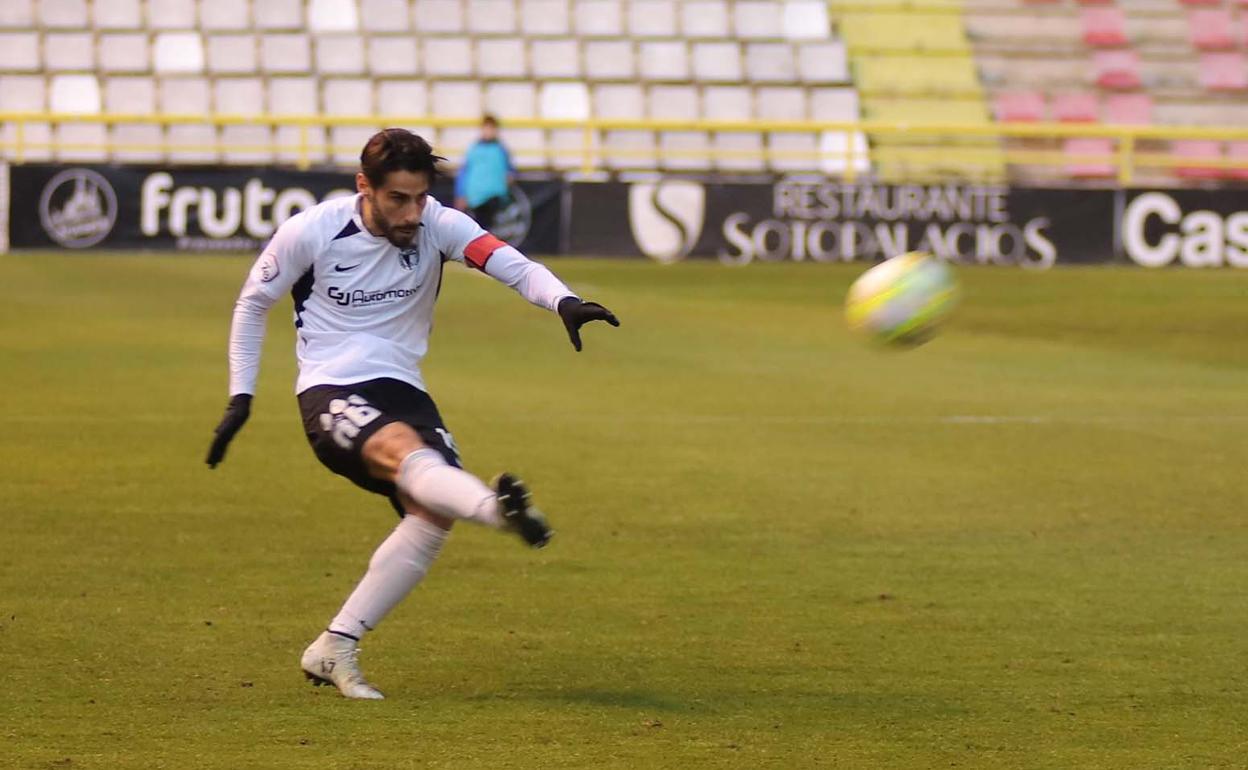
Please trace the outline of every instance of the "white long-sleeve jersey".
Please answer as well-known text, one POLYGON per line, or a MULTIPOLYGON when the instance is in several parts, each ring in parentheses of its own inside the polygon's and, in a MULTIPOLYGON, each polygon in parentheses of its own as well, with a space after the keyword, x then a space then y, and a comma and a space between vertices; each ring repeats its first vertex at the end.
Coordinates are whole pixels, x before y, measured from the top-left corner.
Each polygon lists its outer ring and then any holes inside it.
POLYGON ((229 345, 230 394, 254 394, 268 310, 287 292, 292 295, 297 333, 296 354, 299 367, 296 394, 319 384, 348 384, 387 376, 426 390, 419 366, 427 351, 435 301, 439 293, 444 261, 464 262, 512 288, 535 305, 554 311, 560 300, 575 294, 545 267, 524 257, 520 252, 486 232, 469 217, 428 197, 417 233, 409 247, 400 249, 384 238, 371 235, 361 220, 361 195, 326 201, 295 215, 282 224, 249 273, 235 307, 229 345))

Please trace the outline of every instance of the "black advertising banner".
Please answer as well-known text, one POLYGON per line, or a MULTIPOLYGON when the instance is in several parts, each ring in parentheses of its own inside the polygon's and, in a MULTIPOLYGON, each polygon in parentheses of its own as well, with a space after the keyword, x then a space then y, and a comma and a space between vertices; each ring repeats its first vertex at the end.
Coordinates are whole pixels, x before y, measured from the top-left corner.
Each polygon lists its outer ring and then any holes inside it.
MULTIPOLYGON (((11 167, 11 245, 16 248, 90 248, 257 251, 283 220, 321 200, 354 193, 354 175, 348 172, 295 170, 275 168, 186 168, 24 165, 11 167)), ((520 182, 511 203, 496 219, 495 234, 531 254, 555 254, 560 244, 563 181, 520 182)), ((451 180, 440 180, 433 190, 434 196, 448 204, 454 198, 451 180)))
POLYGON ((1188 267, 1226 267, 1248 268, 1248 189, 1225 189, 1203 190, 1130 190, 1125 193, 1118 220, 1118 246, 1123 257, 1131 263, 1149 267, 1177 265, 1188 267))
POLYGON ((1045 269, 1056 263, 1104 262, 1114 259, 1114 192, 1103 190, 1020 189, 997 186, 845 184, 833 181, 784 180, 771 184, 708 184, 679 178, 624 184, 574 184, 570 244, 573 252, 645 255, 664 262, 690 257, 713 257, 726 264, 746 264, 756 261, 875 261, 910 250, 924 250, 958 263, 1018 265, 1045 269))

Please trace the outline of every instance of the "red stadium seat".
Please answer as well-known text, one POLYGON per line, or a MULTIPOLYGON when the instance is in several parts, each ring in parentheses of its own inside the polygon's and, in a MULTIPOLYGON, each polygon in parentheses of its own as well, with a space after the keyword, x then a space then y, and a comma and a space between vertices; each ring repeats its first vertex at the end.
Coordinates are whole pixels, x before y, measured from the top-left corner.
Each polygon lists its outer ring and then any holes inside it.
POLYGON ((1114 146, 1112 139, 1093 137, 1077 137, 1066 139, 1062 148, 1069 159, 1065 169, 1068 175, 1079 178, 1102 178, 1115 176, 1116 169, 1112 161, 1114 146))
POLYGON ((1100 118, 1100 107, 1097 95, 1090 92, 1066 92, 1053 95, 1053 114, 1057 121, 1064 122, 1097 122, 1100 118))
POLYGON ((1189 34, 1193 47, 1202 50, 1222 50, 1235 48, 1235 41, 1232 35, 1233 25, 1230 10, 1223 8, 1210 8, 1191 11, 1189 17, 1189 34))
POLYGON ((1119 7, 1107 6, 1085 8, 1081 12, 1083 39, 1087 45, 1100 48, 1112 48, 1124 46, 1127 42, 1125 13, 1119 7))
POLYGON ((1045 119, 1046 112, 1044 95, 1037 91, 1015 91, 998 94, 995 100, 995 108, 997 120, 1003 122, 1037 122, 1045 119))
POLYGON ((1199 76, 1201 87, 1213 91, 1239 91, 1248 89, 1248 67, 1242 54, 1238 52, 1225 52, 1223 53, 1206 53, 1201 56, 1199 76))
POLYGON ((1149 94, 1143 93, 1118 93, 1107 96, 1105 100, 1105 110, 1106 122, 1121 125, 1148 125, 1152 124, 1153 100, 1149 94))
MULTIPOLYGON (((1209 160, 1221 158, 1222 154, 1221 142, 1214 140, 1176 140, 1172 145, 1172 151, 1177 157, 1195 160, 1209 160)), ((1190 179, 1220 179, 1223 175, 1223 170, 1217 167, 1205 166, 1189 166, 1177 165, 1174 173, 1181 178, 1190 179)))
POLYGON ((1112 89, 1131 89, 1141 86, 1139 55, 1133 50, 1098 50, 1093 54, 1093 66, 1096 83, 1102 87, 1112 89))
POLYGON ((1239 141, 1228 143, 1228 158, 1245 165, 1240 167, 1227 170, 1226 175, 1231 178, 1239 180, 1248 180, 1248 142, 1239 141))

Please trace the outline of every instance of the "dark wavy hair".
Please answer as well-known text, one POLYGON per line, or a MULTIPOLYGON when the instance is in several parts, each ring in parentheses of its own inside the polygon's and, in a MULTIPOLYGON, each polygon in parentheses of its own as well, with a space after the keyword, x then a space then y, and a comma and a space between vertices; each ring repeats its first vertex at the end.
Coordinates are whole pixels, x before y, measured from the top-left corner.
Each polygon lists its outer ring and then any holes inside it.
POLYGON ((386 178, 393 170, 427 173, 431 186, 441 173, 438 164, 446 159, 434 153, 430 144, 423 138, 403 128, 387 128, 373 135, 365 145, 360 156, 361 170, 372 186, 383 187, 386 178))

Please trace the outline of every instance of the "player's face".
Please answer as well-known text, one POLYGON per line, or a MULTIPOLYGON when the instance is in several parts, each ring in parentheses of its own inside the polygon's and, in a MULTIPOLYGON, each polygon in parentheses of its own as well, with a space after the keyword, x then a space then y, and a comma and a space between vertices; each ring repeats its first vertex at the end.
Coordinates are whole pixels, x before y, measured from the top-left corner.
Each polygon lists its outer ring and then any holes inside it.
POLYGON ((365 198, 365 221, 374 235, 380 235, 399 248, 410 246, 422 217, 429 190, 429 181, 427 173, 398 170, 388 173, 382 186, 373 187, 362 173, 357 175, 357 187, 365 198))

